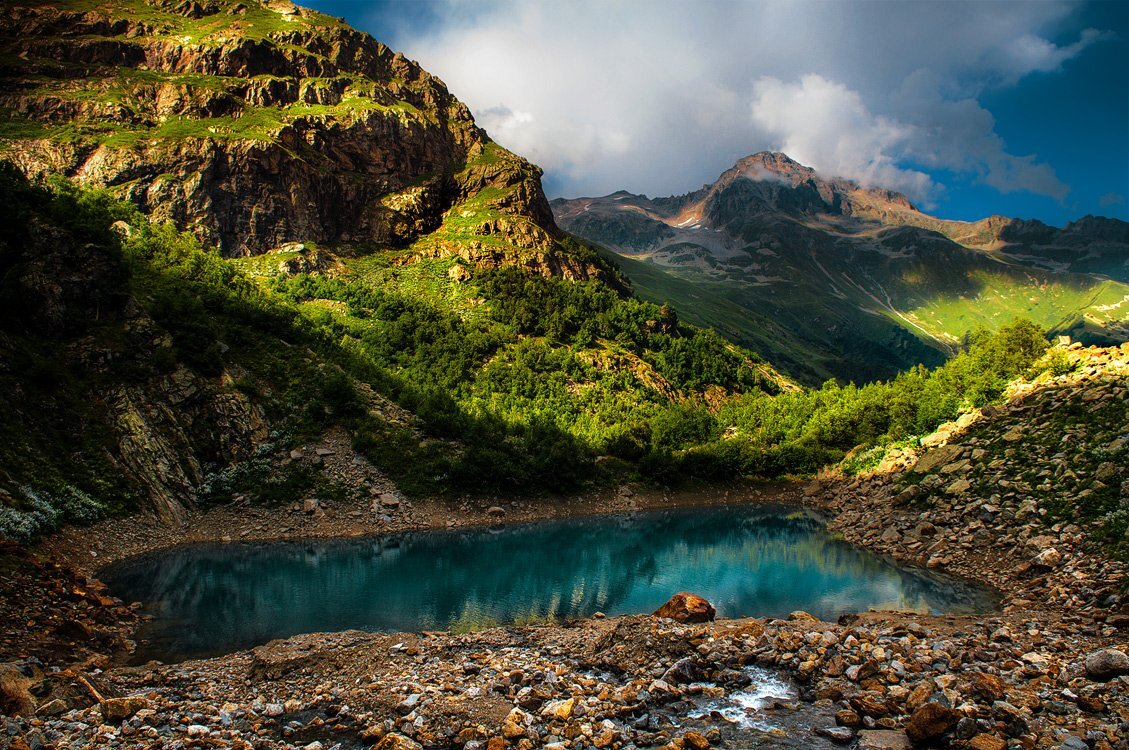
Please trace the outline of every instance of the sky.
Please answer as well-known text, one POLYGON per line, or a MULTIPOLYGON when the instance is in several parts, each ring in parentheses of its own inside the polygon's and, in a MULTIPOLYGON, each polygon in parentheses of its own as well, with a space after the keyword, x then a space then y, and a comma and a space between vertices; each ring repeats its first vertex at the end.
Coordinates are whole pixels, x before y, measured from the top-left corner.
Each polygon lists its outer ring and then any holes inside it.
POLYGON ((943 218, 973 220, 994 214, 1038 219, 1057 227, 1089 213, 1129 220, 1129 1, 1061 2, 1055 0, 914 2, 889 0, 757 0, 298 0, 360 28, 440 77, 498 143, 542 166, 549 197, 596 196, 622 189, 654 196, 686 193, 714 180, 743 155, 777 149, 823 173, 902 191, 920 208, 943 218))

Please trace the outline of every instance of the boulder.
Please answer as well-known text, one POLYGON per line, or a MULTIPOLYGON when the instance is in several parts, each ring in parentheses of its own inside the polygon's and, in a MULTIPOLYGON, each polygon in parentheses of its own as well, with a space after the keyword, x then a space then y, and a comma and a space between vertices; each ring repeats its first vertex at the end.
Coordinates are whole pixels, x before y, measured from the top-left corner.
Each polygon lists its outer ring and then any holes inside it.
POLYGON ((1086 674, 1089 679, 1104 682, 1123 675, 1129 675, 1129 657, 1124 652, 1113 649, 1104 649, 1088 655, 1085 661, 1086 674))
POLYGON ((667 618, 684 623, 700 623, 714 620, 717 611, 707 600, 695 594, 688 592, 679 592, 652 614, 658 617, 667 618))
POLYGON ((1051 547, 1040 552, 1034 560, 1035 564, 1045 568, 1052 568, 1057 566, 1062 560, 1062 555, 1055 548, 1051 547))
POLYGON ((499 518, 505 516, 506 510, 499 506, 491 506, 487 511, 488 515, 495 518, 499 518))
POLYGON ((915 710, 905 728, 907 736, 915 743, 922 744, 931 742, 939 738, 955 725, 964 716, 959 710, 944 706, 936 702, 928 702, 915 710))
POLYGON ((928 473, 934 469, 951 463, 957 459, 963 451, 963 446, 956 444, 949 444, 932 449, 926 453, 914 464, 912 471, 921 474, 928 473))
POLYGON ((148 701, 144 698, 137 696, 120 698, 109 698, 101 701, 100 706, 104 721, 108 724, 116 725, 133 716, 139 711, 148 707, 148 701))

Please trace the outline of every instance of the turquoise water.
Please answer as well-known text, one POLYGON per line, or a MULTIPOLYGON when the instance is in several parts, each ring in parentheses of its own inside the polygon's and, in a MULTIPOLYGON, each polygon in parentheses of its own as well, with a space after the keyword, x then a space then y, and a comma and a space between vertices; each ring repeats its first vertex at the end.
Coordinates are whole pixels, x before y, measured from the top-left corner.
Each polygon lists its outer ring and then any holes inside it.
POLYGON ((825 619, 874 607, 956 614, 991 610, 996 602, 989 592, 961 581, 920 570, 903 568, 831 537, 815 515, 785 506, 745 506, 665 511, 571 519, 491 529, 421 532, 351 540, 256 543, 190 546, 137 558, 110 567, 101 575, 116 595, 127 601, 141 601, 153 619, 140 629, 137 659, 181 660, 230 652, 299 633, 353 629, 397 631, 472 629, 553 618, 564 619, 603 612, 609 615, 652 612, 675 592, 689 590, 708 598, 722 616, 783 616, 800 609, 825 619))

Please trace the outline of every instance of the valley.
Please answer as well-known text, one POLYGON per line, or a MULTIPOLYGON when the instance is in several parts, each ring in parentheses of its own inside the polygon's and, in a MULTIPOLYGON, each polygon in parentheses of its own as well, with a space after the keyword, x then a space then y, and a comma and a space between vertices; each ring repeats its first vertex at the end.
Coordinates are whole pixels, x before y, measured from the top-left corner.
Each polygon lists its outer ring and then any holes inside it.
MULTIPOLYGON (((848 748, 859 750, 1122 750, 1129 731, 1129 224, 1089 214, 1062 227, 994 215, 971 223, 934 218, 896 191, 815 171, 779 151, 756 151, 697 191, 661 199, 620 191, 601 198, 547 199, 541 169, 482 129, 507 107, 473 111, 434 74, 339 17, 279 0, 0 0, 0 392, 0 750, 84 748, 226 748, 282 750, 848 748)), ((582 170, 554 162, 546 186, 582 170)), ((504 143, 532 116, 498 125, 504 143)), ((372 7, 371 25, 404 7, 372 7)))
POLYGON ((996 327, 1016 318, 1028 318, 1051 330, 1092 344, 1123 339, 1129 308, 1129 269, 1126 265, 1129 229, 1124 222, 1090 217, 1062 229, 995 216, 975 223, 943 221, 919 212, 902 194, 824 177, 782 154, 763 152, 741 160, 711 184, 682 196, 654 199, 622 192, 599 198, 556 199, 551 205, 562 228, 610 249, 642 297, 686 309, 689 321, 713 327, 761 354, 807 385, 815 385, 830 377, 859 380, 885 378, 919 363, 936 365, 953 353, 965 334, 980 325, 996 327))

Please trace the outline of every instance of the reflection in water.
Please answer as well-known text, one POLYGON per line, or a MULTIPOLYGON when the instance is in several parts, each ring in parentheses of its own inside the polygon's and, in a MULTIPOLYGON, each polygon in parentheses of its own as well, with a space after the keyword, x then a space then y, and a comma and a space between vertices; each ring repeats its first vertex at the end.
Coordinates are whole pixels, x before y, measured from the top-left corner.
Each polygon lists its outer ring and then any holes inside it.
POLYGON ((825 619, 873 607, 949 613, 983 612, 995 605, 991 594, 965 583, 920 570, 907 570, 830 537, 815 516, 782 505, 666 511, 554 521, 492 530, 421 532, 366 539, 193 546, 147 556, 113 566, 102 575, 118 597, 145 602, 154 620, 142 627, 138 658, 183 659, 227 652, 298 633, 352 629, 401 631, 462 629, 588 615, 598 611, 617 614, 651 612, 677 591, 690 590, 709 598, 721 616, 782 616, 800 608, 825 619))

